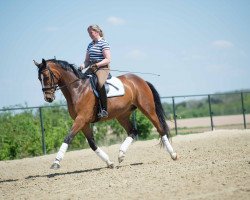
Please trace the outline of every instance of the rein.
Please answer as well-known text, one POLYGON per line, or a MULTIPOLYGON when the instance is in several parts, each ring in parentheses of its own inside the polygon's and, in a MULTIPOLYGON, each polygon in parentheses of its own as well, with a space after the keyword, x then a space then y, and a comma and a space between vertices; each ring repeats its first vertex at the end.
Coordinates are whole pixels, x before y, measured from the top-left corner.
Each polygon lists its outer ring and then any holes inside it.
POLYGON ((54 90, 58 90, 61 89, 65 87, 67 87, 76 82, 82 79, 79 78, 69 83, 62 86, 60 86, 56 85, 56 89, 54 90))

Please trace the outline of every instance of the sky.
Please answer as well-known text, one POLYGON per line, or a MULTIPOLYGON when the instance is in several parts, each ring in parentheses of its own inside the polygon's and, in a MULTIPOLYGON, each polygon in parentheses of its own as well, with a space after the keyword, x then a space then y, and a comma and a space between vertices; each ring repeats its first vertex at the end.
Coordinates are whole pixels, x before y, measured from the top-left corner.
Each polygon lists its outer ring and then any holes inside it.
MULTIPOLYGON (((105 36, 111 47, 111 69, 123 71, 160 74, 160 76, 144 74, 137 74, 154 85, 158 91, 161 97, 181 95, 193 95, 232 91, 237 90, 250 89, 250 0, 147 0, 128 0, 124 1, 110 0, 105 1, 95 0, 90 1, 76 0, 72 1, 62 0, 0 0, 0 108, 24 105, 29 106, 39 106, 45 103, 40 83, 37 77, 37 68, 33 63, 33 59, 40 63, 42 58, 49 59, 54 58, 67 61, 78 66, 84 61, 87 46, 91 41, 87 32, 87 27, 92 24, 97 24, 103 29, 105 36)), ((56 96, 57 101, 64 100, 63 94, 59 91, 56 96)), ((125 73, 112 71, 112 76, 118 76, 125 73)))

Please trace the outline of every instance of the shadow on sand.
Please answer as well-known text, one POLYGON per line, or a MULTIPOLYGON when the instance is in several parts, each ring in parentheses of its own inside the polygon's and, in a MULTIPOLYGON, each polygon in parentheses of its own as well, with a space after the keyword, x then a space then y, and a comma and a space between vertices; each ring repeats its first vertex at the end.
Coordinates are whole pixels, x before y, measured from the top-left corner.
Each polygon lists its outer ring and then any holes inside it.
MULTIPOLYGON (((106 167, 100 167, 102 168, 97 168, 82 170, 78 170, 70 172, 54 173, 46 175, 41 175, 29 176, 24 179, 30 179, 42 177, 53 178, 57 176, 61 176, 74 174, 78 174, 92 172, 99 171, 103 169, 110 169, 106 167)), ((115 167, 117 169, 129 166, 134 166, 141 165, 144 163, 131 163, 133 164, 119 166, 115 167)))
MULTIPOLYGON (((99 171, 103 169, 109 169, 106 167, 100 167, 102 168, 97 168, 82 170, 78 170, 70 172, 53 173, 45 175, 39 175, 29 176, 25 177, 26 181, 28 179, 45 178, 53 178, 59 176, 69 175, 74 174, 78 174, 92 172, 99 171)), ((116 165, 115 169, 118 169, 126 167, 131 166, 143 165, 143 163, 131 163, 133 164, 117 166, 116 165)), ((20 180, 21 179, 7 179, 5 180, 0 180, 0 185, 1 183, 16 182, 20 180)))

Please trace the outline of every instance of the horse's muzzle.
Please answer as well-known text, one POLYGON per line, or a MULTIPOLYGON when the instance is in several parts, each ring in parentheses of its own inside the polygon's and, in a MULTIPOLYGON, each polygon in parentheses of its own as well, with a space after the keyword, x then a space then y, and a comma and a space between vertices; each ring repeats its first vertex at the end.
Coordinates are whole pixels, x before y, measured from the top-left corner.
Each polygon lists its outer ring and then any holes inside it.
POLYGON ((45 101, 50 103, 54 101, 55 97, 54 94, 45 94, 44 97, 45 101))
POLYGON ((53 102, 54 99, 52 98, 45 98, 45 102, 46 101, 50 103, 53 102))

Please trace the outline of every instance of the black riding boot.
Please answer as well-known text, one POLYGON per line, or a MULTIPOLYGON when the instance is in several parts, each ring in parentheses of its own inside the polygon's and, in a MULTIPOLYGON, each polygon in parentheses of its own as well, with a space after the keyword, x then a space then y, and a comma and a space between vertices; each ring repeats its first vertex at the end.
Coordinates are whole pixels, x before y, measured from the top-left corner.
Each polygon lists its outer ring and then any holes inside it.
POLYGON ((99 89, 98 93, 99 91, 99 100, 101 105, 100 106, 100 112, 98 113, 98 117, 100 118, 104 118, 108 117, 107 106, 107 96, 105 86, 103 85, 104 86, 100 89, 99 89))

